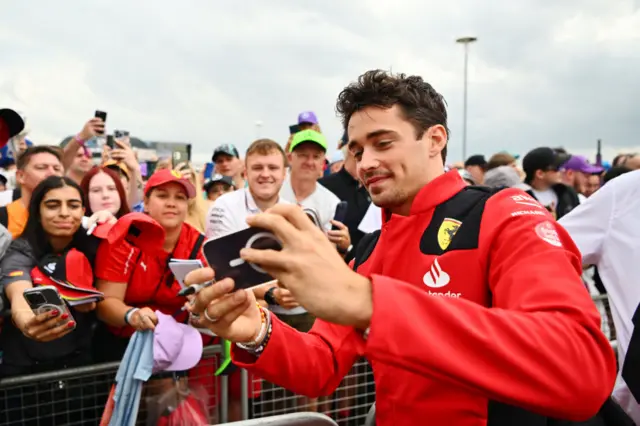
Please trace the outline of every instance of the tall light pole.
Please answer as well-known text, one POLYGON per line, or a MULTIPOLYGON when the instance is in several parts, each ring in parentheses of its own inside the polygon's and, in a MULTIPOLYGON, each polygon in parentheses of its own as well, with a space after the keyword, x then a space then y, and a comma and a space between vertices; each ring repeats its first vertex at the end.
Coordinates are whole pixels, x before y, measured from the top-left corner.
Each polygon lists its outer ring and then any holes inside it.
POLYGON ((263 122, 259 120, 257 120, 256 122, 255 120, 256 138, 256 139, 260 139, 261 135, 261 129, 263 125, 263 122))
POLYGON ((462 149, 462 161, 465 161, 467 158, 467 102, 468 68, 468 48, 470 43, 477 41, 477 37, 463 37, 457 39, 456 42, 464 45, 464 84, 463 117, 462 149))

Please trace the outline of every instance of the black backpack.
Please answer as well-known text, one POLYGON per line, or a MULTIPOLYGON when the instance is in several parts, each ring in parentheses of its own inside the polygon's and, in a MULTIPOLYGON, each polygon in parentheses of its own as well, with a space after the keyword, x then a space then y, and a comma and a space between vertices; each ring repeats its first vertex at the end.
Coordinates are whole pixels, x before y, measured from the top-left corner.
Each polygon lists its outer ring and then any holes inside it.
MULTIPOLYGON (((7 206, 0 206, 0 224, 6 228, 8 228, 8 224, 9 220, 8 215, 8 211, 7 206)), ((12 201, 14 201, 20 198, 21 196, 21 192, 20 188, 16 188, 13 190, 12 197, 12 201)))
MULTIPOLYGON (((440 216, 453 217, 462 223, 446 249, 442 250, 441 255, 453 249, 467 249, 477 247, 480 230, 480 225, 486 202, 492 196, 504 188, 490 188, 478 186, 468 186, 436 208, 443 211, 440 215, 435 211, 432 220, 438 222, 436 215, 440 216)), ((494 401, 489 400, 487 426, 590 426, 635 426, 635 424, 610 397, 605 403, 596 417, 584 422, 574 422, 549 418, 526 410, 522 408, 494 401)), ((374 250, 380 235, 380 230, 363 236, 356 250, 353 267, 354 271, 367 260, 374 250)))

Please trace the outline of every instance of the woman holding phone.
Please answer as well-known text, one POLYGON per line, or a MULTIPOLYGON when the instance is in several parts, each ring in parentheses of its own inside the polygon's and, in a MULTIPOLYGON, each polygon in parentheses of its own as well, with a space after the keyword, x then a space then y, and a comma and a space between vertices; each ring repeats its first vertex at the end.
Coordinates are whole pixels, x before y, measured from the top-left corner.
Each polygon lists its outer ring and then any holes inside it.
MULTIPOLYGON (((91 312, 95 307, 95 302, 73 306, 64 306, 37 315, 24 297, 24 292, 34 288, 32 277, 36 268, 42 260, 51 255, 59 256, 73 249, 85 254, 90 264, 99 244, 97 238, 89 235, 82 225, 85 209, 81 188, 68 177, 50 176, 41 182, 34 190, 29 207, 29 217, 22 235, 12 242, 0 264, 3 274, 0 280, 0 289, 5 292, 11 308, 11 322, 6 322, 1 334, 3 357, 0 366, 0 376, 4 377, 45 372, 86 365, 92 362, 90 347, 94 317, 91 312)), ((95 401, 84 401, 81 395, 73 395, 74 410, 68 409, 69 392, 62 389, 57 385, 45 383, 39 386, 51 387, 52 395, 41 390, 14 395, 9 391, 0 392, 0 423, 22 424, 25 419, 33 416, 34 407, 49 404, 37 417, 40 424, 66 424, 79 421, 95 401), (65 401, 59 409, 50 400, 65 401), (47 402, 39 400, 41 396, 46 396, 47 402)))

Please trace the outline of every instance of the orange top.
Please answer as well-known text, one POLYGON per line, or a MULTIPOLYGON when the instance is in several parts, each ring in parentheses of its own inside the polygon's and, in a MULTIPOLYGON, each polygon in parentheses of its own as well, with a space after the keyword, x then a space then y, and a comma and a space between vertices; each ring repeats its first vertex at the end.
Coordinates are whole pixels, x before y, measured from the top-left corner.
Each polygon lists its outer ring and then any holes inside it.
POLYGON ((27 209, 20 199, 14 201, 7 205, 7 210, 8 220, 7 229, 11 233, 13 240, 20 236, 23 232, 29 215, 27 209))

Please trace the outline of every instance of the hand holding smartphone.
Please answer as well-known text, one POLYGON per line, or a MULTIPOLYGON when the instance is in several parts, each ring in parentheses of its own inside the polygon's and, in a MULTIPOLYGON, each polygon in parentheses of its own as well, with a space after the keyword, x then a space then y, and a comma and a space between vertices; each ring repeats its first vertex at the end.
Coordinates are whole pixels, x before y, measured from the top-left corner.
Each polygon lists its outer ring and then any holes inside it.
MULTIPOLYGON (((101 119, 104 124, 106 124, 107 117, 107 113, 103 111, 97 110, 96 109, 94 116, 96 118, 97 118, 101 119)), ((103 130, 95 133, 102 135, 104 134, 104 127, 103 130)))
MULTIPOLYGON (((348 202, 346 201, 341 201, 336 207, 336 208, 333 220, 340 222, 344 224, 346 218, 348 206, 348 202)), ((339 230, 339 229, 336 225, 332 225, 332 230, 339 230)))
POLYGON ((39 286, 24 290, 23 295, 35 316, 24 324, 20 326, 24 334, 34 340, 45 342, 57 339, 75 329, 76 324, 66 304, 61 298, 56 288, 52 286, 39 286))

